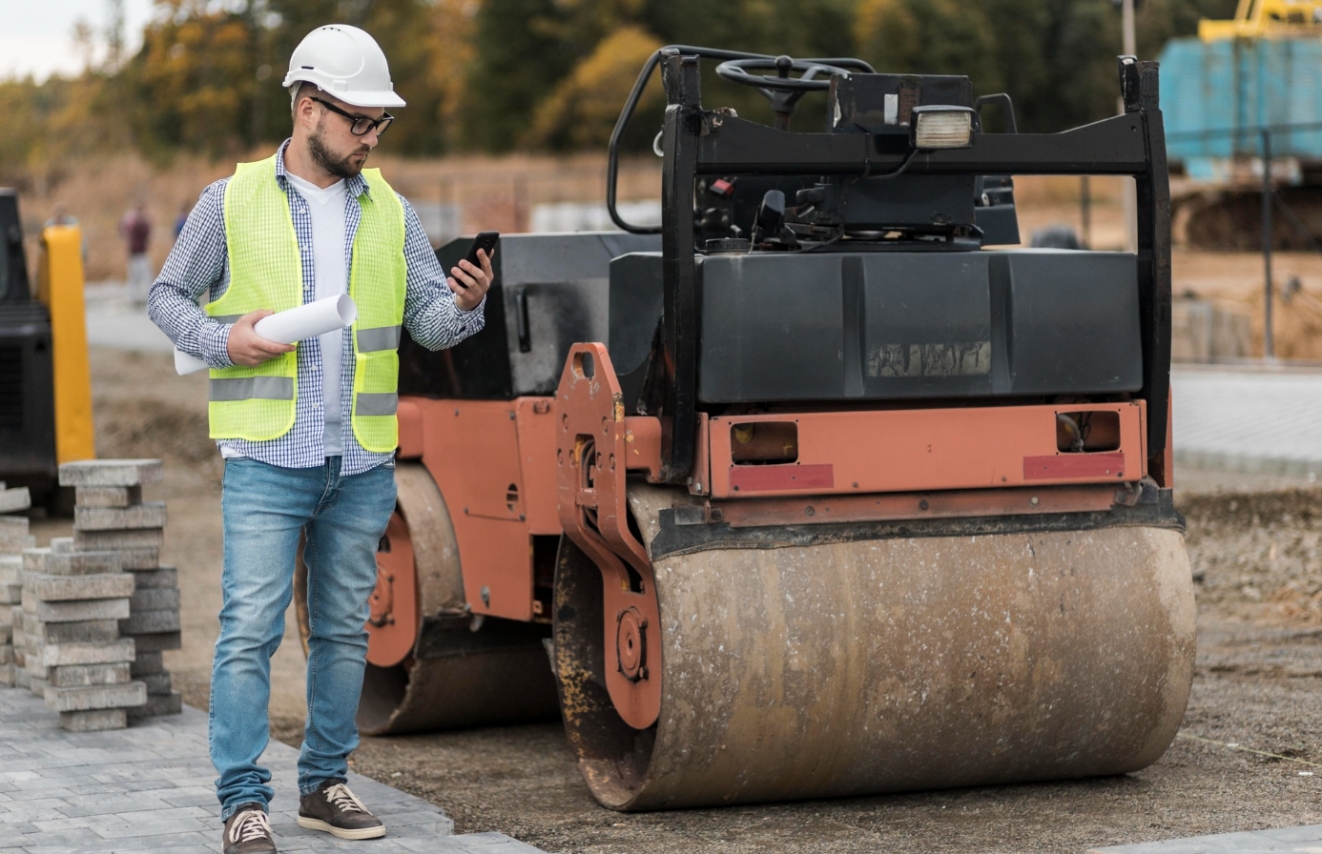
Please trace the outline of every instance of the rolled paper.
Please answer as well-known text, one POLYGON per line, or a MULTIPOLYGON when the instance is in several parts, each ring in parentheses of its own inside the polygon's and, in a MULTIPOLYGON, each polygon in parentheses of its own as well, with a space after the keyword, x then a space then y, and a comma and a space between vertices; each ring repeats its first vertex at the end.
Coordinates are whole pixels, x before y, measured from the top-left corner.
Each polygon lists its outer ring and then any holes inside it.
MULTIPOLYGON (((356 318, 357 311, 355 302, 346 294, 326 298, 265 317, 254 325, 254 331, 261 337, 281 344, 291 344, 350 326, 356 318)), ((175 367, 179 375, 190 374, 208 367, 204 361, 175 349, 175 367)))

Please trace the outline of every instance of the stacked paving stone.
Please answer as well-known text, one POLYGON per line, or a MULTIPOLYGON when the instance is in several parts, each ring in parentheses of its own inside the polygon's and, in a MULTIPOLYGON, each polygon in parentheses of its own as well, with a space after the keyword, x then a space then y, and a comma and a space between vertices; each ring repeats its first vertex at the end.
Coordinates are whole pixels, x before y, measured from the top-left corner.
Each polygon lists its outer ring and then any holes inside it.
POLYGON ((126 709, 146 702, 146 685, 130 680, 130 667, 134 657, 133 640, 120 638, 118 620, 129 615, 129 599, 134 589, 133 575, 123 571, 118 556, 112 552, 55 552, 50 548, 34 548, 23 551, 22 588, 22 621, 25 651, 25 673, 29 688, 60 713, 61 726, 72 731, 89 731, 123 728, 127 721, 126 709))
POLYGON ((181 712, 181 695, 172 689, 170 675, 164 666, 162 652, 181 648, 179 607, 180 601, 176 569, 158 564, 167 512, 163 502, 142 502, 142 485, 162 480, 163 468, 160 460, 101 460, 66 464, 60 467, 60 484, 77 488, 73 539, 52 541, 52 551, 70 555, 113 554, 119 561, 120 568, 133 578, 127 612, 117 618, 119 636, 133 640, 134 647, 129 676, 145 685, 146 702, 128 709, 128 719, 181 712))
MULTIPOLYGON (((29 532, 27 517, 0 515, 0 686, 14 686, 22 663, 15 648, 16 634, 15 629, 16 617, 21 611, 21 551, 36 544, 29 532)), ((0 481, 0 513, 11 513, 27 509, 30 505, 30 496, 27 488, 8 489, 0 481)))

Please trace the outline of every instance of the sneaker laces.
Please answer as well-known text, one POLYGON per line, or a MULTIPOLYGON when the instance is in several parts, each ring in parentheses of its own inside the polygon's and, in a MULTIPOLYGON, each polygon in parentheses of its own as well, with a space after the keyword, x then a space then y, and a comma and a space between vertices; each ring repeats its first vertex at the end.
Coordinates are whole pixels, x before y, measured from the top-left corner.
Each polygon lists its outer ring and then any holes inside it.
POLYGON ((325 795, 331 805, 343 812, 357 812, 371 815, 366 807, 350 790, 346 784, 338 783, 330 786, 325 790, 325 795))
POLYGON ((232 841, 241 843, 269 838, 271 834, 268 816, 264 811, 253 809, 242 812, 231 827, 231 834, 232 841))

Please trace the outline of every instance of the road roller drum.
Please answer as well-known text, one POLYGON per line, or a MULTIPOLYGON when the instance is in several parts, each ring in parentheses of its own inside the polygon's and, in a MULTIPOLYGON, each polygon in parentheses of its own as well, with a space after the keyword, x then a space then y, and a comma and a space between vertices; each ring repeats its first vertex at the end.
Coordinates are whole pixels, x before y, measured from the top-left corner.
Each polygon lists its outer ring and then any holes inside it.
MULTIPOLYGON (((610 667, 616 651, 602 648, 600 572, 572 543, 560 558, 555 642, 565 721, 579 764, 595 796, 607 807, 638 810, 1125 774, 1146 767, 1162 755, 1181 723, 1192 680, 1195 628, 1193 589, 1179 521, 1172 514, 1166 527, 1124 525, 1087 530, 1006 532, 976 536, 903 536, 778 548, 721 548, 662 557, 653 563, 661 626, 649 665, 660 669, 660 715, 654 726, 640 732, 624 722, 601 689, 601 658, 610 667)), ((656 500, 632 504, 655 512, 656 500)))

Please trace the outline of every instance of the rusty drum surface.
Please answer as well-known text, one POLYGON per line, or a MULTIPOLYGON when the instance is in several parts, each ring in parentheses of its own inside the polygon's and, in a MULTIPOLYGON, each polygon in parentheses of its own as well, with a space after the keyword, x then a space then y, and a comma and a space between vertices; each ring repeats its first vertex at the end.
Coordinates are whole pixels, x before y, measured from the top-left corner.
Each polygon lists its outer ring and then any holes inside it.
MULTIPOLYGON (((1139 770, 1162 756, 1182 720, 1192 680, 1195 616, 1189 565, 1180 531, 1156 527, 1105 527, 1092 530, 867 540, 780 548, 717 549, 660 558, 653 567, 661 617, 662 700, 658 723, 643 732, 622 724, 600 685, 600 573, 574 548, 563 548, 557 581, 556 661, 568 734, 590 788, 603 805, 622 810, 643 810, 1111 775, 1139 770)), ((649 546, 656 528, 654 519, 639 518, 649 546)))

